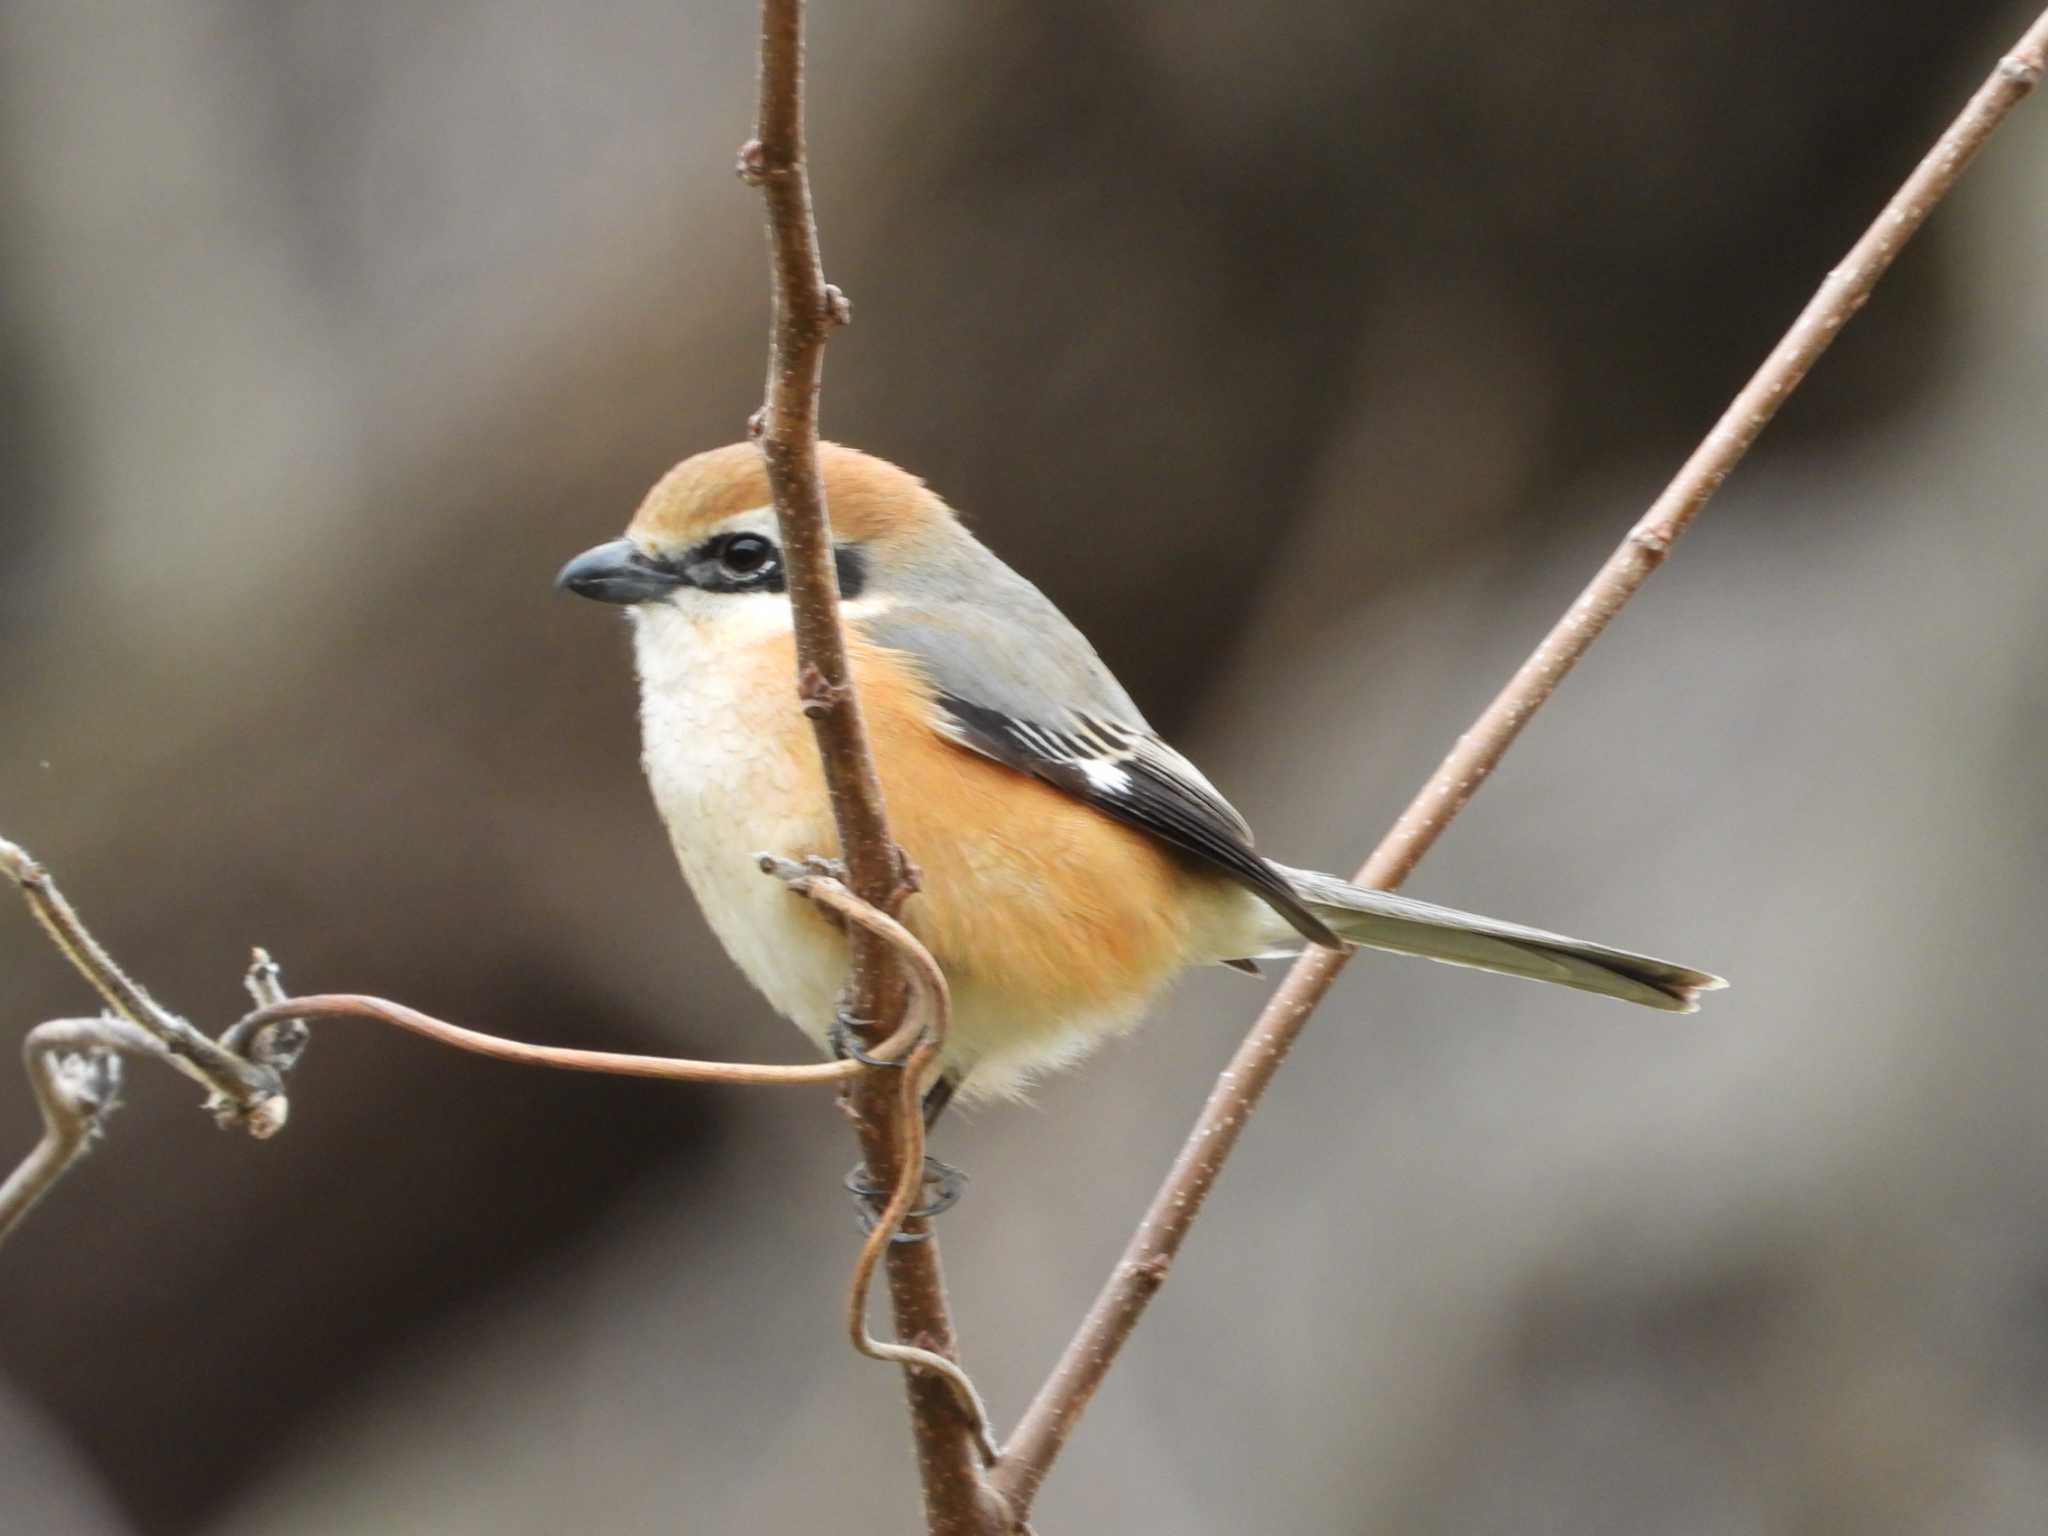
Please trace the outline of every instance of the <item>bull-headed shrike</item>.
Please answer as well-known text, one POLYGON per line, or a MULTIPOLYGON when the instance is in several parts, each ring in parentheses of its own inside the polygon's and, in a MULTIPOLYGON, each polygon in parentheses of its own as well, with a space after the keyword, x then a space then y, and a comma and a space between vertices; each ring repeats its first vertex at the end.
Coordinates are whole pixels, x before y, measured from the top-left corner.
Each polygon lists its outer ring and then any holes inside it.
MULTIPOLYGON (((1046 597, 969 533, 942 499, 910 473, 847 447, 819 445, 850 657, 893 832, 922 874, 902 917, 947 973, 954 1006, 937 1098, 1006 1096, 1137 1022, 1164 985, 1189 966, 1283 956, 1306 945, 1354 944, 1555 983, 1663 1010, 1690 1011, 1721 979, 1677 964, 1376 891, 1263 858, 1244 819, 1186 758, 1162 741, 1083 636, 1046 597)), ((571 560, 557 584, 584 597, 629 607, 639 674, 645 769, 683 871, 717 937, 754 984, 822 1049, 831 1040, 847 961, 845 936, 818 909, 761 874, 759 854, 833 856, 839 845, 813 736, 798 699, 792 616, 766 472, 758 448, 746 442, 689 457, 653 487, 623 537, 571 560)))

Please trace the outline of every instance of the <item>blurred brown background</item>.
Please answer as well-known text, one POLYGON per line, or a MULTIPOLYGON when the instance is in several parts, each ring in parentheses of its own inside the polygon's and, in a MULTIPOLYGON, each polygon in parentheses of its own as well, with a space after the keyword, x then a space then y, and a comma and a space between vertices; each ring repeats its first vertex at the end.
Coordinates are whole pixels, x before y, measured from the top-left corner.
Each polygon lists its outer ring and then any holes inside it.
MULTIPOLYGON (((1047 1490, 1038 1527, 1052 1533, 2033 1532, 2048 1508, 2048 1059, 2036 978, 2048 848, 2048 536, 2038 489, 2048 468, 2048 107, 2020 116, 1647 594, 1583 667, 1414 883, 1417 893, 1719 968, 1738 985, 1691 1021, 1387 958, 1358 964, 1284 1076, 1166 1292, 1047 1490)), ((0 0, 0 822, 53 864, 107 941, 168 1001, 216 1027, 236 1012, 246 947, 271 945, 297 988, 374 990, 515 1036, 633 1049, 797 1060, 802 1047, 739 982, 689 907, 638 777, 626 646, 612 617, 548 591, 561 559, 616 530, 670 460, 735 435, 759 396, 766 301, 757 202, 729 173, 751 111, 752 4, 189 0, 125 7, 0 0)), ((1257 2, 818 5, 812 133, 829 269, 857 306, 828 363, 827 430, 921 470, 1057 599, 1286 859, 1348 869, 1689 447, 1891 187, 2027 18, 2011 3, 1257 2)), ((10 1533, 904 1531, 916 1498, 896 1382, 844 1350, 836 1305, 855 1231, 838 1182, 852 1143, 825 1099, 525 1074, 362 1027, 321 1029, 275 1144, 216 1134, 178 1080, 140 1072, 112 1137, 0 1257, 0 1472, 10 1533)), ((1149 1030, 1019 1109, 949 1123, 937 1149, 976 1177, 946 1236, 969 1362, 1008 1423, 1088 1301, 1260 991, 1223 974, 1186 986, 1149 1030)), ((23 915, 0 912, 0 1001, 19 1027, 88 1003, 23 915)), ((34 1116, 12 1072, 0 1076, 0 1139, 25 1147, 34 1116)))

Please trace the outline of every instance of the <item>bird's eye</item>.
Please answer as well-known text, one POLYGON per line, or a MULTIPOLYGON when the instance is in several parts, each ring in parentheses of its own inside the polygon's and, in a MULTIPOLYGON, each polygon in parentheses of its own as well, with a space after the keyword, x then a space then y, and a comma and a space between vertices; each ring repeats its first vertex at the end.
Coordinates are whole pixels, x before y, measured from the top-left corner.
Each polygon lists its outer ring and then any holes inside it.
POLYGON ((766 538, 753 534, 737 534, 726 540, 718 552, 719 564, 731 575, 743 577, 756 575, 771 567, 775 558, 775 546, 766 538))

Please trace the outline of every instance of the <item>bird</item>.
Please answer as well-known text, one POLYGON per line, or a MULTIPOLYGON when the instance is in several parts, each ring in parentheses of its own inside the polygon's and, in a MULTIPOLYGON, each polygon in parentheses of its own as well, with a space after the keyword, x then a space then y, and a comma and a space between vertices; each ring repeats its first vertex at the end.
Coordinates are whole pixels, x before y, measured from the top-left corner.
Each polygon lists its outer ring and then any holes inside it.
MULTIPOLYGON (((953 1015, 926 1106, 1014 1097, 1139 1022, 1171 981, 1197 964, 1245 968, 1313 946, 1374 948, 1557 984, 1666 1011, 1690 1012, 1722 979, 1686 966, 1375 890, 1265 858, 1245 820, 1188 758, 1161 739, 1082 633, 1045 594, 986 547, 918 476, 856 449, 822 441, 817 448, 848 654, 892 833, 920 873, 902 917, 948 978, 953 1015)), ((558 588, 627 610, 638 672, 644 772, 686 881, 723 948, 770 1003, 825 1051, 838 1039, 848 940, 826 915, 762 873, 762 856, 833 858, 840 846, 818 754, 799 696, 792 609, 769 479, 757 442, 699 452, 668 471, 645 497, 622 537, 575 556, 558 574, 558 588)))

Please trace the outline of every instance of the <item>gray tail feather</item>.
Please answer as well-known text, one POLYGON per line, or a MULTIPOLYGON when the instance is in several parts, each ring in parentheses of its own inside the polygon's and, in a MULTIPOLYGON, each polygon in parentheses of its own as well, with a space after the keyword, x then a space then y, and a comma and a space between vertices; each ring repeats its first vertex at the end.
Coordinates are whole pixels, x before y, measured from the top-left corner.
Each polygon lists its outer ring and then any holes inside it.
POLYGON ((1721 978, 1677 964, 1356 886, 1330 875, 1276 866, 1315 914, 1345 940, 1367 947, 1403 953, 1492 972, 1547 981, 1668 1011, 1695 1012, 1700 993, 1725 987, 1721 978))

